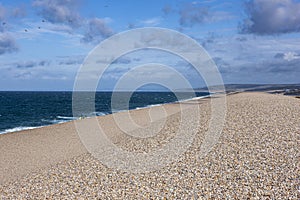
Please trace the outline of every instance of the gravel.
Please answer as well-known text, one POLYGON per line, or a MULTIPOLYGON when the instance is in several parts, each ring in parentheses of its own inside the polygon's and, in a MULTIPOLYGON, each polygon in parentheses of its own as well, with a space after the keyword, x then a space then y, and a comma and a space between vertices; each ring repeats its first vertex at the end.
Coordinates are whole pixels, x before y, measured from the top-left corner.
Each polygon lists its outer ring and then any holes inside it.
MULTIPOLYGON (((210 152, 204 157, 199 157, 199 148, 203 140, 204 134, 207 129, 210 115, 209 102, 199 104, 201 110, 200 117, 201 125, 197 131, 197 135, 192 145, 179 159, 158 170, 142 173, 131 173, 108 168, 90 154, 85 153, 51 166, 27 174, 15 181, 7 182, 0 186, 0 199, 7 199, 150 199, 300 199, 300 160, 299 156, 300 130, 300 100, 292 97, 259 93, 240 93, 227 97, 227 113, 226 122, 221 136, 218 142, 210 152)), ((114 142, 129 151, 147 152, 166 143, 173 137, 170 130, 170 135, 166 135, 166 130, 178 126, 178 114, 174 114, 168 118, 165 128, 156 136, 145 140, 147 145, 142 145, 143 140, 130 141, 125 137, 114 142)))

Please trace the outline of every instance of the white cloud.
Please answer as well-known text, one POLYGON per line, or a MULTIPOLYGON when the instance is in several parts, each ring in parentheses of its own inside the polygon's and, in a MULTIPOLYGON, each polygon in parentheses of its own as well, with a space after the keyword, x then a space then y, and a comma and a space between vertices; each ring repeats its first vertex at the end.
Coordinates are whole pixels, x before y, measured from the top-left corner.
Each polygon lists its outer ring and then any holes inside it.
POLYGON ((241 29, 242 33, 251 33, 264 35, 267 34, 276 34, 294 32, 300 32, 300 2, 293 0, 250 0, 246 5, 246 11, 248 14, 248 18, 244 20, 243 25, 242 23, 241 29))
POLYGON ((300 57, 300 55, 294 52, 286 52, 288 53, 284 53, 283 59, 289 61, 296 60, 294 59, 299 59, 300 57))
POLYGON ((106 38, 112 35, 113 34, 113 30, 106 24, 112 20, 109 18, 103 18, 105 19, 97 18, 93 18, 88 21, 88 29, 84 35, 84 36, 82 39, 82 41, 86 43, 95 42, 99 42, 101 39, 106 38))
POLYGON ((141 20, 140 23, 144 26, 156 26, 160 24, 162 19, 159 17, 156 17, 148 19, 144 20, 141 20))
POLYGON ((290 82, 299 82, 300 73, 299 63, 300 61, 300 40, 296 38, 272 37, 254 37, 250 35, 238 35, 233 37, 216 37, 210 42, 200 41, 206 43, 205 48, 214 59, 216 63, 223 75, 225 82, 260 83, 284 83, 285 81, 290 82), (281 78, 278 79, 279 74, 281 78))
POLYGON ((37 8, 40 15, 46 20, 52 23, 60 23, 69 25, 73 27, 77 27, 81 25, 81 20, 82 20, 78 12, 78 0, 71 1, 67 0, 34 0, 33 2, 33 6, 37 8))
POLYGON ((16 52, 18 49, 18 47, 14 38, 11 34, 7 33, 1 33, 0 31, 0 55, 7 53, 9 53, 16 52))

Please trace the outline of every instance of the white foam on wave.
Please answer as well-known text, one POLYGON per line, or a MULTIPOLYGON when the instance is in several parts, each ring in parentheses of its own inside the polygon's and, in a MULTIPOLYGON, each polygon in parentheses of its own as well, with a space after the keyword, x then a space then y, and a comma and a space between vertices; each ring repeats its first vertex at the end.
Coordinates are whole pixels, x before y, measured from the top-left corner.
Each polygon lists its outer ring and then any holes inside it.
POLYGON ((96 116, 94 115, 98 116, 102 116, 110 114, 111 113, 105 112, 94 112, 93 111, 92 116, 96 116))
POLYGON ((193 100, 197 100, 207 98, 211 96, 212 95, 206 95, 204 96, 194 97, 181 100, 172 102, 163 103, 159 104, 155 104, 149 105, 142 107, 138 107, 132 110, 138 110, 148 108, 159 106, 165 105, 168 104, 177 103, 189 101, 193 100))
POLYGON ((69 120, 75 120, 79 118, 75 117, 72 117, 60 116, 55 117, 58 119, 69 120))
POLYGON ((35 127, 25 127, 19 126, 21 127, 17 127, 9 129, 5 129, 4 131, 0 132, 0 134, 2 134, 16 132, 27 130, 29 130, 42 127, 43 126, 35 127))
MULTIPOLYGON (((131 110, 137 110, 142 109, 159 106, 167 104, 170 104, 178 102, 183 102, 193 100, 201 99, 206 98, 211 96, 212 95, 207 95, 205 96, 195 97, 178 101, 165 103, 159 104, 155 104, 149 105, 142 107, 138 107, 131 110)), ((51 123, 54 124, 59 124, 67 122, 74 120, 80 119, 80 117, 73 117, 61 116, 57 116, 56 119, 50 120, 43 120, 41 121, 46 121, 51 123)), ((30 127, 25 127, 21 126, 19 127, 12 128, 10 129, 6 129, 0 133, 1 134, 16 132, 27 130, 29 130, 43 127, 45 126, 30 127)), ((105 112, 93 112, 92 115, 101 116, 107 115, 111 113, 105 112)), ((112 113, 116 113, 122 112, 126 112, 129 110, 112 110, 112 113)), ((2 116, 0 113, 0 117, 2 116)), ((44 125, 46 126, 48 125, 44 125)))
POLYGON ((59 124, 64 123, 69 121, 71 120, 64 120, 54 119, 52 120, 48 119, 50 120, 46 119, 42 119, 43 122, 47 122, 53 124, 59 124))
POLYGON ((154 107, 161 106, 165 104, 169 104, 168 103, 165 103, 161 104, 155 104, 149 105, 142 107, 138 107, 132 110, 137 110, 149 108, 154 107))
POLYGON ((211 96, 212 95, 207 95, 203 96, 196 97, 185 99, 184 99, 176 102, 180 102, 178 103, 183 102, 184 102, 192 100, 197 100, 207 98, 211 96))
MULTIPOLYGON (((73 117, 69 117, 57 116, 57 119, 50 120, 46 119, 42 119, 42 121, 51 123, 52 124, 59 124, 67 122, 78 119, 79 118, 73 117)), ((43 127, 48 126, 49 126, 49 124, 47 125, 42 126, 28 127, 21 126, 17 127, 8 129, 3 130, 5 131, 0 131, 0 134, 2 134, 16 132, 27 130, 29 130, 43 127)))

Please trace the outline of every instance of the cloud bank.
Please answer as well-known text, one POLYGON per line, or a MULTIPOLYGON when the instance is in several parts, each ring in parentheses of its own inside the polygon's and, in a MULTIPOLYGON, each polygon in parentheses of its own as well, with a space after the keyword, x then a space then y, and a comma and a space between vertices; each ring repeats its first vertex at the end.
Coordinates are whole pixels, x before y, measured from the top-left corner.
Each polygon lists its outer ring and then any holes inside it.
POLYGON ((274 37, 254 37, 251 35, 238 35, 233 37, 229 37, 224 40, 224 38, 215 38, 212 42, 209 38, 204 41, 198 41, 206 44, 206 49, 217 65, 226 83, 258 83, 256 82, 265 83, 290 83, 299 81, 300 71, 299 65, 300 59, 300 40, 296 40, 293 38, 278 38, 274 41, 274 37))
POLYGON ((50 61, 46 60, 43 60, 39 61, 32 61, 22 62, 24 61, 17 62, 12 64, 11 67, 21 69, 25 69, 37 67, 42 66, 40 67, 48 66, 50 63, 50 61))
POLYGON ((1 33, 0 31, 0 55, 7 53, 9 53, 16 52, 18 49, 16 42, 14 38, 11 34, 7 33, 1 33))
POLYGON ((52 23, 59 23, 68 24, 73 27, 79 27, 81 23, 81 19, 79 15, 77 10, 78 4, 79 2, 76 0, 72 1, 68 0, 36 0, 33 2, 33 6, 37 8, 38 10, 39 15, 43 17, 46 20, 52 23))
MULTIPOLYGON (((20 17, 18 16, 20 15, 15 12, 21 13, 21 8, 15 8, 11 11, 5 7, 0 4, 0 55, 4 55, 2 54, 17 52, 18 50, 18 46, 14 37, 11 33, 7 31, 7 29, 6 24, 7 24, 6 20, 10 18, 9 17, 20 17)), ((24 14, 25 15, 24 11, 22 11, 24 14)))
POLYGON ((276 34, 296 32, 300 32, 300 2, 296 2, 295 0, 252 0, 246 4, 246 11, 248 15, 248 18, 244 20, 241 26, 241 33, 251 33, 261 35, 272 34, 276 34))
POLYGON ((106 38, 112 35, 113 34, 113 30, 108 26, 105 19, 96 18, 92 18, 94 19, 89 20, 88 25, 88 29, 83 38, 82 37, 82 42, 87 43, 100 40, 101 39, 106 38))
POLYGON ((172 8, 172 6, 168 4, 167 4, 162 8, 162 12, 164 16, 166 16, 173 13, 178 14, 179 18, 179 25, 183 27, 192 27, 195 25, 199 24, 215 22, 227 20, 233 18, 233 14, 226 11, 216 10, 211 7, 212 6, 203 5, 203 3, 208 3, 206 2, 200 2, 194 1, 192 2, 187 3, 183 3, 177 8, 172 8))
POLYGON ((179 22, 181 26, 192 26, 195 24, 200 23, 200 24, 206 21, 207 21, 210 16, 208 15, 210 14, 207 7, 196 5, 192 3, 193 4, 187 4, 183 6, 184 7, 180 9, 179 12, 180 17, 179 22))

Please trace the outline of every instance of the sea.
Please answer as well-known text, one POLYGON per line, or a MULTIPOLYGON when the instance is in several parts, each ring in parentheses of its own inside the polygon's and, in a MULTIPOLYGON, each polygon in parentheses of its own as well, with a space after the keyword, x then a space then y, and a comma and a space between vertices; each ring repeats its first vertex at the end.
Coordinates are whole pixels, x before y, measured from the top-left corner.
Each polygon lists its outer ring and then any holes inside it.
MULTIPOLYGON (((79 117, 74 117, 72 111, 72 92, 6 92, 0 92, 0 134, 36 128, 75 120, 79 117)), ((131 96, 126 106, 120 104, 120 106, 111 106, 112 92, 98 92, 90 94, 95 96, 95 112, 89 114, 85 113, 82 116, 86 117, 99 116, 105 115, 130 109, 137 109, 185 100, 197 97, 204 97, 209 95, 209 93, 203 92, 198 92, 194 93, 186 92, 176 93, 176 95, 172 92, 149 92, 137 91, 130 94, 131 96)), ((126 92, 117 92, 114 98, 120 98, 121 103, 123 98, 128 95, 126 92)))

